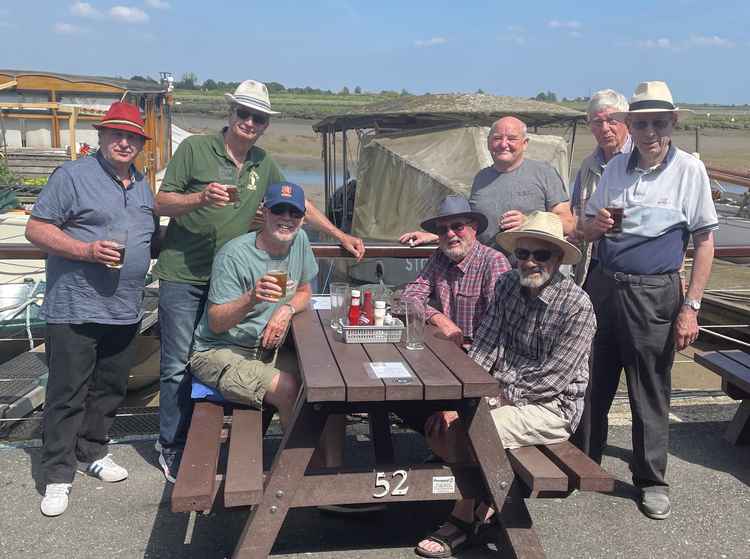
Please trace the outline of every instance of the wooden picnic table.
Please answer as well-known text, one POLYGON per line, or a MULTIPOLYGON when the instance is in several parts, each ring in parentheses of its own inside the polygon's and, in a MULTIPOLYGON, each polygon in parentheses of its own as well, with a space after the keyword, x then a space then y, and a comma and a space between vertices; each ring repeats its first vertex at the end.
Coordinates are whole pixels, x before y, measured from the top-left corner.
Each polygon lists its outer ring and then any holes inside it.
MULTIPOLYGON (((249 516, 234 553, 235 558, 256 559, 268 556, 290 507, 405 501, 454 500, 463 497, 480 497, 490 502, 499 513, 501 534, 515 557, 544 557, 523 499, 521 484, 514 482, 515 474, 492 421, 485 396, 497 396, 498 383, 452 342, 437 335, 435 328, 427 327, 424 350, 410 351, 401 343, 346 344, 330 325, 330 311, 305 311, 294 316, 291 328, 296 348, 303 387, 292 418, 264 483, 262 499, 249 516), (461 465, 395 463, 387 412, 393 406, 406 402, 415 405, 439 405, 440 409, 457 410, 465 425, 478 463, 461 465), (375 459, 374 465, 358 469, 352 467, 311 470, 308 466, 330 415, 367 412, 371 420, 375 459), (381 379, 369 374, 364 365, 369 362, 402 362, 413 375, 409 380, 381 379)), ((415 534, 415 542, 425 534, 415 534)))

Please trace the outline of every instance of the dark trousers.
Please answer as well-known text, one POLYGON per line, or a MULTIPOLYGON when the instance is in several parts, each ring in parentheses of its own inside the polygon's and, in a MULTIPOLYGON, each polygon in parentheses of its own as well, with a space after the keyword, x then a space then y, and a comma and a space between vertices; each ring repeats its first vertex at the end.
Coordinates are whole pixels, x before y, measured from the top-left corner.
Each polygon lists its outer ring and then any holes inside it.
POLYGON ((590 424, 589 451, 592 458, 600 463, 607 437, 608 425, 607 416, 618 386, 621 369, 625 370, 632 417, 633 459, 631 465, 634 483, 637 487, 668 486, 665 480, 668 445, 668 421, 671 387, 671 370, 675 351, 673 325, 683 301, 679 273, 651 276, 611 275, 597 266, 586 285, 596 313, 598 327, 593 346, 592 373, 590 384, 590 424))
POLYGON ((140 324, 126 325, 88 324, 48 324, 45 347, 49 368, 43 423, 43 454, 42 461, 47 483, 72 483, 75 474, 76 460, 92 462, 106 455, 109 431, 117 409, 125 396, 129 371, 135 360, 135 340, 140 324))

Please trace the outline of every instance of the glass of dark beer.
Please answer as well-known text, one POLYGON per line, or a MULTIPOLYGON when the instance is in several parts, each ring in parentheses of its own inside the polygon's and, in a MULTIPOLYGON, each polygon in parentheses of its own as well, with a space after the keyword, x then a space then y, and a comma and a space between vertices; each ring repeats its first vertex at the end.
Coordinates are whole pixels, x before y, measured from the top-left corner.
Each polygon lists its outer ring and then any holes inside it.
POLYGON ((614 222, 614 223, 607 233, 609 235, 620 235, 623 231, 622 224, 624 213, 624 208, 621 202, 615 201, 611 201, 606 208, 614 222))
POLYGON ((118 263, 107 263, 106 266, 113 269, 118 269, 122 268, 124 262, 128 233, 127 229, 119 225, 110 225, 107 230, 106 240, 114 244, 114 249, 118 252, 120 257, 118 263))

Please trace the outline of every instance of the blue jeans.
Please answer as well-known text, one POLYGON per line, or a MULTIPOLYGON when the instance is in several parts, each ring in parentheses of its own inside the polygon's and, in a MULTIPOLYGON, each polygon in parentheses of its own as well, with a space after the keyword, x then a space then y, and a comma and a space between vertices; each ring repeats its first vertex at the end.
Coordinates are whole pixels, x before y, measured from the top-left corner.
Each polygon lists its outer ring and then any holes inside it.
POLYGON ((159 292, 159 318, 161 334, 160 393, 160 433, 159 440, 165 453, 180 451, 184 446, 192 412, 191 387, 190 375, 185 373, 193 340, 194 332, 203 312, 208 293, 208 286, 197 285, 161 280, 159 292))

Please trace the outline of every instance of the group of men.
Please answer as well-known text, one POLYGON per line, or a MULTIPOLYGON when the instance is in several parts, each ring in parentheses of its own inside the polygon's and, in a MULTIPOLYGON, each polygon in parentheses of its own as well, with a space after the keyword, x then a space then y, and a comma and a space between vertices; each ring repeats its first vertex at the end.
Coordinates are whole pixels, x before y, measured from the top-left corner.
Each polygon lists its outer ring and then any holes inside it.
MULTIPOLYGON (((649 518, 666 518, 671 513, 666 472, 670 375, 673 355, 697 338, 697 314, 713 257, 713 232, 718 223, 705 168, 699 160, 672 145, 671 134, 679 112, 664 82, 643 82, 629 101, 611 89, 595 93, 588 107, 588 122, 598 148, 583 161, 573 186, 572 209, 561 177, 551 166, 524 158, 529 139, 524 123, 514 117, 503 117, 491 127, 487 145, 494 163, 476 175, 469 198, 449 195, 421 231, 402 234, 402 243, 438 242, 439 248, 401 298, 426 304, 426 319, 499 380, 499 395, 490 400, 492 416, 504 448, 573 440, 600 462, 606 444, 607 415, 624 367, 633 414, 633 482, 641 491, 640 508, 649 518), (684 293, 679 274, 690 237, 695 247, 692 277, 684 293), (623 208, 622 232, 613 232, 612 206, 623 208), (576 265, 575 279, 559 272, 562 265, 576 265)), ((337 238, 357 258, 365 252, 361 240, 338 231, 304 197, 301 188, 285 181, 274 161, 254 144, 266 129, 272 112, 264 85, 245 81, 229 99, 229 125, 216 136, 194 136, 183 142, 170 165, 156 200, 131 164, 146 139, 137 109, 116 103, 100 124, 100 151, 96 158, 66 164, 55 172, 35 207, 26 235, 51 254, 47 272, 60 281, 48 281, 46 308, 50 381, 45 418, 44 462, 48 485, 41 511, 51 515, 64 512, 77 457, 91 474, 111 482, 128 476, 106 453, 107 430, 124 390, 123 370, 132 362, 132 344, 140 317, 139 306, 150 238, 157 230, 154 215, 172 216, 154 272, 159 279, 162 347, 160 462, 167 478, 174 481, 190 415, 190 382, 186 366, 205 387, 232 401, 277 407, 285 425, 300 384, 279 347, 292 316, 306 307, 317 267, 301 224, 303 218, 337 238), (133 219, 124 266, 116 273, 101 266, 118 258, 100 230, 110 219, 133 219), (226 186, 214 180, 221 165, 235 170, 240 201, 232 206, 226 186), (290 280, 280 287, 266 271, 283 260, 290 280), (246 233, 264 197, 261 231, 246 233), (123 308, 103 308, 97 302, 113 297, 123 308), (87 305, 75 307, 71 298, 87 299, 87 305), (126 202, 137 195, 140 205, 126 202)), ((467 545, 494 512, 467 500, 457 502, 449 520, 416 547, 424 557, 445 557, 467 545)), ((408 419, 408 423, 424 433, 433 452, 448 461, 471 455, 466 435, 455 410, 436 410, 426 417, 408 419)))

